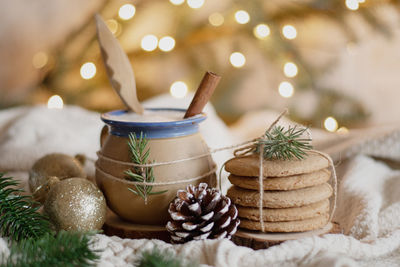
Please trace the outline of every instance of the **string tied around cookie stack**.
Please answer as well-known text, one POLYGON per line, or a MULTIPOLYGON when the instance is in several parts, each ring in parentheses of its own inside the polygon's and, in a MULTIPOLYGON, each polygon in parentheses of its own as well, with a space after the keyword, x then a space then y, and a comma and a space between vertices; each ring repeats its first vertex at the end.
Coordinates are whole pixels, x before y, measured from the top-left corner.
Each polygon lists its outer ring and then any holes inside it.
MULTIPOLYGON (((259 201, 258 205, 259 209, 259 218, 261 231, 265 233, 265 228, 263 216, 263 207, 264 187, 263 183, 264 177, 264 160, 264 151, 266 140, 268 142, 267 135, 280 120, 283 116, 287 114, 288 110, 286 108, 275 120, 268 128, 264 135, 260 137, 255 139, 248 145, 239 148, 234 151, 234 157, 244 157, 253 154, 258 154, 259 164, 259 173, 258 177, 259 193, 259 201)), ((309 149, 307 153, 312 153, 317 154, 325 158, 328 162, 329 166, 332 170, 333 186, 333 202, 331 202, 330 214, 329 216, 328 223, 331 222, 336 208, 337 194, 337 177, 332 158, 328 155, 322 152, 311 149, 309 149)), ((304 131, 308 136, 311 141, 311 134, 307 127, 304 131)))
MULTIPOLYGON (((263 180, 264 176, 263 171, 264 173, 263 166, 263 158, 264 146, 265 146, 263 142, 261 142, 259 152, 259 175, 258 180, 259 178, 259 218, 261 226, 261 231, 265 233, 265 229, 263 217, 263 195, 264 191, 263 186, 263 180)), ((237 157, 242 157, 249 154, 254 153, 255 153, 258 147, 258 144, 259 143, 255 142, 250 145, 240 148, 236 149, 234 152, 234 156, 237 157)), ((262 137, 255 140, 256 141, 267 138, 266 137, 266 133, 270 132, 271 130, 280 120, 288 111, 286 108, 275 120, 269 127, 266 132, 262 137)))

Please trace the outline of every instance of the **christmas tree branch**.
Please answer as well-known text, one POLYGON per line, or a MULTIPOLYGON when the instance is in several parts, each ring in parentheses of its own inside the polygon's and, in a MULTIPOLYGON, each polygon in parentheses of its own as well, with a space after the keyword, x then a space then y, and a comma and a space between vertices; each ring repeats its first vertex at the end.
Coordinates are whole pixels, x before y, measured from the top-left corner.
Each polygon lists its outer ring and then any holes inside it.
POLYGON ((46 234, 51 232, 50 224, 46 216, 42 215, 37 212, 39 208, 39 204, 33 201, 31 197, 27 196, 20 196, 23 190, 14 188, 20 184, 10 177, 4 177, 4 173, 0 173, 0 233, 2 236, 9 237, 11 240, 18 241, 29 238, 33 239, 37 239, 46 234))
POLYGON ((1 266, 83 266, 93 266, 99 257, 96 253, 100 251, 93 251, 89 248, 91 244, 90 238, 92 234, 86 234, 74 232, 69 232, 61 231, 55 236, 48 234, 37 240, 29 239, 24 240, 18 243, 13 243, 10 249, 10 255, 6 260, 2 259, 0 262, 1 266))
POLYGON ((194 263, 190 263, 184 264, 181 259, 176 257, 171 253, 167 251, 161 251, 156 246, 153 250, 149 251, 145 251, 142 253, 141 258, 134 263, 134 266, 141 267, 194 267, 200 266, 198 264, 194 263))

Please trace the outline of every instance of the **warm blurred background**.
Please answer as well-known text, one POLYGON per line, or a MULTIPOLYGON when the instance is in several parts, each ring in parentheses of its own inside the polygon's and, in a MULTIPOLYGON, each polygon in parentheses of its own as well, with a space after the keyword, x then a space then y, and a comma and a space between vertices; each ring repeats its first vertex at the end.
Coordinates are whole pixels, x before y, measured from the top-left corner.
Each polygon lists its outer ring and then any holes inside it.
POLYGON ((139 0, 135 1, 81 0, 2 0, 0 6, 0 109, 20 105, 49 103, 56 106, 61 104, 78 105, 92 110, 103 111, 121 108, 122 104, 108 82, 97 44, 93 14, 100 13, 129 56, 135 72, 139 99, 143 100, 164 93, 180 98, 195 90, 205 71, 210 70, 220 74, 223 78, 212 100, 216 110, 223 120, 229 124, 234 122, 245 113, 263 110, 280 110, 284 107, 289 107, 291 118, 303 123, 331 131, 345 132, 350 128, 395 122, 400 111, 400 75, 400 2, 396 0, 268 0, 217 0, 139 0))

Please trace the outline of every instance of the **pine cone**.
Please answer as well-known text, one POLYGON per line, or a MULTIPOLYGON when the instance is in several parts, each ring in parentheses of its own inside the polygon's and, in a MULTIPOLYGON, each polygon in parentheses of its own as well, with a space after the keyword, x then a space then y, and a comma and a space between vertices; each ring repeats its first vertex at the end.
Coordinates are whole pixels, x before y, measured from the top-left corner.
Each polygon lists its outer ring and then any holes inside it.
POLYGON ((218 189, 211 188, 205 183, 200 183, 198 187, 191 185, 187 186, 187 191, 178 189, 177 196, 170 204, 169 208, 170 220, 167 224, 166 228, 171 233, 171 241, 174 243, 183 243, 191 240, 214 239, 230 238, 235 233, 240 222, 238 218, 238 210, 228 197, 222 195, 218 189))

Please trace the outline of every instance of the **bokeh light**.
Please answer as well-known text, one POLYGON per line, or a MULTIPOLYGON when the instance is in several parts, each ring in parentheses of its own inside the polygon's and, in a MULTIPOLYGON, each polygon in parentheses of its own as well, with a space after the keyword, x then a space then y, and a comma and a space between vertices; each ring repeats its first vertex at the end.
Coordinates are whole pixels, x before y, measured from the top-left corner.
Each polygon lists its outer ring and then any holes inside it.
POLYGON ((348 134, 349 133, 349 129, 346 127, 343 126, 339 128, 336 132, 336 133, 341 134, 348 134))
POLYGON ((357 0, 346 0, 345 3, 345 4, 348 9, 353 11, 358 10, 359 6, 359 2, 361 1, 357 0))
POLYGON ((338 123, 336 119, 330 116, 331 117, 327 117, 324 122, 324 126, 327 131, 334 132, 336 131, 338 127, 338 123))
POLYGON ((254 34, 256 38, 260 39, 264 39, 270 35, 270 28, 265 24, 258 24, 253 30, 253 34, 254 34))
POLYGON ((292 84, 290 82, 284 81, 285 82, 281 82, 278 89, 279 93, 282 97, 289 98, 294 95, 294 88, 292 84))
POLYGON ((160 39, 158 45, 160 49, 161 50, 165 52, 172 51, 175 46, 175 39, 169 36, 165 36, 160 39))
POLYGON ((48 99, 47 106, 50 109, 62 109, 63 107, 63 102, 62 98, 58 95, 53 95, 48 99))
POLYGON ((245 24, 249 22, 250 21, 250 17, 248 13, 244 10, 240 10, 236 12, 235 13, 235 19, 237 22, 237 23, 241 24, 245 24))
POLYGON ((209 23, 213 26, 218 27, 216 26, 220 26, 224 23, 224 19, 223 15, 217 12, 216 13, 212 13, 208 18, 209 23))
POLYGON ((118 31, 119 27, 120 27, 118 22, 117 21, 113 19, 110 19, 106 21, 106 23, 110 31, 115 35, 118 31))
POLYGON ((297 68, 296 64, 295 64, 292 62, 287 62, 284 66, 284 72, 285 76, 291 78, 296 76, 298 72, 298 68, 297 68))
POLYGON ((204 4, 204 0, 187 0, 187 3, 190 8, 196 9, 201 8, 204 4))
POLYGON ((239 68, 243 67, 244 66, 246 62, 246 58, 245 57, 242 53, 238 52, 235 52, 230 55, 230 62, 234 67, 239 68))
POLYGON ((119 17, 124 20, 127 20, 132 19, 136 12, 136 7, 131 4, 126 4, 122 6, 121 6, 118 13, 119 17))
POLYGON ((44 52, 39 52, 35 54, 34 55, 32 59, 32 64, 34 68, 39 69, 44 67, 48 62, 48 55, 44 52))
POLYGON ((170 88, 170 93, 173 97, 178 98, 182 98, 186 96, 188 91, 188 88, 185 82, 181 81, 177 81, 173 83, 170 88))
POLYGON ((158 44, 158 38, 154 35, 150 34, 145 36, 144 36, 141 41, 141 46, 143 50, 148 51, 152 51, 156 49, 158 44))
POLYGON ((184 0, 168 0, 174 5, 180 5, 184 3, 184 0))
POLYGON ((291 40, 291 39, 295 39, 297 36, 297 31, 295 27, 291 25, 284 25, 282 29, 282 33, 284 37, 291 40))
POLYGON ((96 68, 95 64, 91 62, 87 62, 82 65, 80 69, 80 74, 82 78, 88 80, 88 79, 92 79, 96 74, 96 68))

